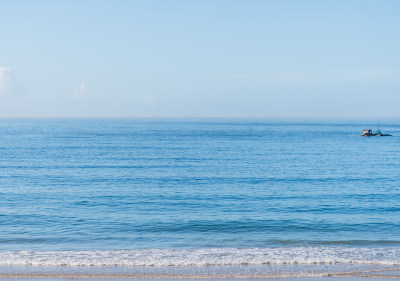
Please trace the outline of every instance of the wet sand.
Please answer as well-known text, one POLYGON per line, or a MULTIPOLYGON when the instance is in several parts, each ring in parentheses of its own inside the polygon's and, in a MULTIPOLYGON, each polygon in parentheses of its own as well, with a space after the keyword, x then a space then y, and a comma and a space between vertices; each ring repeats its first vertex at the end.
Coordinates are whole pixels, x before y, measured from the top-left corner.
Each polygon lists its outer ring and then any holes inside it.
POLYGON ((397 268, 393 269, 381 269, 366 271, 359 271, 336 273, 324 273, 313 275, 295 275, 288 273, 287 277, 285 274, 275 275, 266 275, 240 276, 232 274, 231 276, 227 275, 214 276, 196 275, 173 275, 175 276, 159 274, 143 275, 137 274, 133 275, 105 274, 82 274, 66 271, 63 273, 56 274, 52 273, 45 274, 39 273, 32 273, 28 274, 24 273, 10 273, 0 272, 0 281, 71 281, 69 280, 84 281, 90 280, 99 281, 117 281, 121 280, 132 281, 142 280, 147 281, 171 281, 175 280, 194 281, 219 281, 223 280, 236 281, 241 281, 245 280, 252 281, 270 280, 283 281, 316 281, 321 280, 330 281, 355 281, 364 280, 379 281, 391 279, 400 279, 400 270, 397 268))
POLYGON ((80 281, 87 281, 88 279, 94 281, 117 281, 122 279, 128 281, 136 281, 139 279, 145 281, 171 281, 175 280, 192 281, 198 280, 199 281, 218 281, 222 280, 237 281, 249 280, 250 281, 260 281, 264 280, 277 281, 316 281, 320 280, 331 281, 359 281, 363 280, 376 281, 386 281, 392 279, 400 279, 400 271, 389 271, 391 272, 368 273, 346 274, 339 274, 315 277, 277 277, 255 278, 200 278, 196 277, 192 278, 184 278, 180 277, 174 278, 165 278, 161 277, 153 278, 144 277, 136 276, 138 277, 116 276, 74 276, 75 275, 59 277, 54 276, 50 277, 46 276, 26 276, 22 277, 17 275, 11 276, 0 276, 0 281, 69 281, 73 280, 80 281))

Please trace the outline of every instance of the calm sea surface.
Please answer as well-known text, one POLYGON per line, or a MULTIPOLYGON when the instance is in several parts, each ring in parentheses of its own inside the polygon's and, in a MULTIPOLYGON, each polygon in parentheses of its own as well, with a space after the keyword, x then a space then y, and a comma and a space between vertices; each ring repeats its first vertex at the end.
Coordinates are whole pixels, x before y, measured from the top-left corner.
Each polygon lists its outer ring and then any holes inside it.
POLYGON ((394 135, 390 137, 360 137, 363 128, 376 129, 377 120, 230 120, 226 119, 176 120, 117 119, 71 120, 32 120, 0 119, 0 274, 56 274, 62 273, 156 276, 254 276, 309 275, 400 266, 400 120, 379 120, 381 129, 394 135))

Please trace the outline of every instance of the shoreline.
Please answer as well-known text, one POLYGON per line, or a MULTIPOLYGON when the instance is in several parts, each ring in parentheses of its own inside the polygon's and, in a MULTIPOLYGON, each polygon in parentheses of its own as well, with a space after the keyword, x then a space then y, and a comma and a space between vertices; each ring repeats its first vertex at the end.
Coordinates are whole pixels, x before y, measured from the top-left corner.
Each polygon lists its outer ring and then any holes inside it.
POLYGON ((395 273, 397 274, 391 275, 329 275, 325 276, 303 277, 265 277, 256 277, 252 278, 246 277, 242 278, 234 277, 217 278, 203 277, 144 277, 137 276, 135 277, 129 276, 131 277, 105 276, 73 276, 75 275, 67 276, 0 276, 0 281, 60 281, 75 280, 82 281, 90 279, 96 281, 113 281, 122 279, 127 280, 135 280, 139 279, 149 281, 157 281, 180 280, 203 280, 207 281, 228 280, 236 281, 249 280, 253 281, 264 280, 298 281, 312 281, 321 280, 344 281, 357 281, 361 280, 384 281, 390 279, 400 279, 400 272, 395 273))
POLYGON ((27 278, 41 280, 59 280, 63 279, 68 280, 72 279, 83 280, 91 279, 98 280, 135 279, 158 280, 167 280, 171 279, 190 280, 196 279, 201 280, 242 280, 246 279, 251 280, 312 280, 329 278, 341 280, 359 278, 369 278, 400 279, 400 266, 370 266, 365 267, 341 264, 339 265, 295 265, 265 266, 229 266, 217 267, 213 266, 191 267, 176 267, 172 266, 158 267, 108 267, 104 268, 92 267, 72 267, 68 266, 56 267, 43 267, 26 266, 0 267, 0 280, 26 280, 27 278))
POLYGON ((364 272, 331 273, 309 274, 297 274, 257 275, 218 275, 179 275, 163 274, 159 275, 155 274, 138 275, 108 274, 70 274, 66 273, 62 274, 17 274, 0 274, 0 280, 21 280, 25 281, 28 279, 33 281, 36 280, 69 280, 73 279, 80 280, 85 280, 89 279, 94 280, 114 280, 118 279, 131 280, 141 279, 142 280, 172 280, 176 279, 183 280, 253 280, 295 280, 299 281, 304 280, 316 280, 329 278, 329 280, 366 280, 364 279, 374 280, 400 279, 400 269, 394 270, 387 269, 389 270, 376 270, 364 272))

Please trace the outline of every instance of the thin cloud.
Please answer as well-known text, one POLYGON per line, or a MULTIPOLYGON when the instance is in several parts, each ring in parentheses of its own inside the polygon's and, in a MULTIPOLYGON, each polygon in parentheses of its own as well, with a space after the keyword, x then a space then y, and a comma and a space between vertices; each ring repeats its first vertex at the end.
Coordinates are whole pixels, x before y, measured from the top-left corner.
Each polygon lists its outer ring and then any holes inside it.
POLYGON ((70 94, 73 100, 77 100, 78 101, 84 99, 88 94, 88 86, 86 82, 81 82, 78 88, 75 88, 70 94))
POLYGON ((153 104, 154 102, 154 98, 151 96, 147 96, 143 98, 143 102, 146 104, 153 104))
POLYGON ((400 69, 373 69, 347 68, 345 69, 322 69, 318 71, 305 71, 278 73, 249 73, 229 74, 221 76, 222 79, 227 80, 233 80, 241 83, 268 85, 276 84, 325 83, 351 83, 374 82, 396 82, 400 81, 400 69))
POLYGON ((0 95, 12 95, 21 94, 23 91, 23 87, 18 83, 13 74, 13 72, 11 68, 10 67, 0 66, 0 95))

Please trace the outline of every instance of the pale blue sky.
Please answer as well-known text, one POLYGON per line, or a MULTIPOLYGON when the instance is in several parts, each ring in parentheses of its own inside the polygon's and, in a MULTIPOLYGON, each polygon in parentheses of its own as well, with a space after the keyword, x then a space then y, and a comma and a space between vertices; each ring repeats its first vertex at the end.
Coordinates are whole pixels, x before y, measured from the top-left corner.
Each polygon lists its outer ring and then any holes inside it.
POLYGON ((28 1, 0 0, 0 117, 320 117, 359 118, 400 117, 400 1, 378 0, 285 1, 251 0, 234 1, 214 0, 199 0, 87 1, 28 1))

